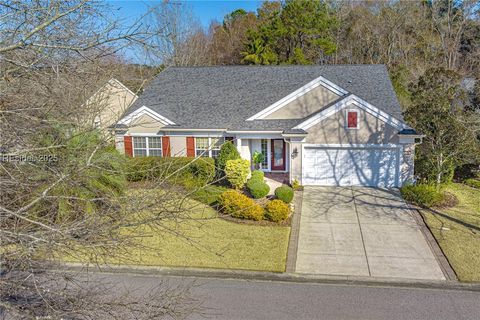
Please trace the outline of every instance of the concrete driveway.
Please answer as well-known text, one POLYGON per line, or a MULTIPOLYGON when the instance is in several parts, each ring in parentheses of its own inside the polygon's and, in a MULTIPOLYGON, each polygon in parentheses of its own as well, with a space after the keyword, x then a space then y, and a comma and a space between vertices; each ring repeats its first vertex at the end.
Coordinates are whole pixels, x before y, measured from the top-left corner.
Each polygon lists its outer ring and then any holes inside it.
POLYGON ((296 265, 296 272, 321 274, 403 278, 441 280, 445 278, 419 226, 397 190, 386 190, 362 187, 305 187, 303 198, 296 265))

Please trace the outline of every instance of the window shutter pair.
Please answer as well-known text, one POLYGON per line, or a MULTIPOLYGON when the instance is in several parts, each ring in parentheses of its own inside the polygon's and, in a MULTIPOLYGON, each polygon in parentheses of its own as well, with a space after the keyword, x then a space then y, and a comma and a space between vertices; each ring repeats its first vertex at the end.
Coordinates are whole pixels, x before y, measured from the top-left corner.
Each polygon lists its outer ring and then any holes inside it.
MULTIPOLYGON (((170 140, 168 136, 163 136, 162 139, 162 156, 165 157, 169 157, 171 153, 170 142, 170 140)), ((132 137, 130 136, 124 136, 124 144, 125 154, 132 157, 133 155, 133 150, 132 137)))

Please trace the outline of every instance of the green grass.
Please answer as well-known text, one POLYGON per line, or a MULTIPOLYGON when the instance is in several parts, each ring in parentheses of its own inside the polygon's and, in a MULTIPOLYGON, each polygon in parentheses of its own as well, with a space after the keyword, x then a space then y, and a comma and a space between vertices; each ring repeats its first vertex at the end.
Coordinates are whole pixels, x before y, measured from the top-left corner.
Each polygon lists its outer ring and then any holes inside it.
POLYGON ((446 186, 445 190, 455 195, 459 201, 456 206, 449 208, 436 209, 445 216, 431 213, 425 210, 422 211, 427 223, 458 276, 461 281, 480 281, 480 190, 472 188, 463 184, 454 183, 446 186))
MULTIPOLYGON (((124 230, 133 236, 139 238, 139 242, 144 246, 141 250, 136 246, 129 250, 128 256, 123 259, 108 262, 114 263, 157 266, 200 267, 238 269, 283 272, 285 268, 290 228, 283 226, 268 226, 250 225, 231 222, 217 217, 217 212, 210 207, 191 199, 187 199, 181 206, 188 211, 180 213, 174 218, 163 219, 155 228, 145 225, 124 230)), ((159 190, 131 189, 129 193, 134 207, 140 208, 149 201, 153 201, 160 194, 159 190), (149 195, 149 200, 145 200, 145 195, 149 195)), ((147 210, 141 210, 137 213, 142 216, 154 215, 158 208, 153 206, 147 210)))

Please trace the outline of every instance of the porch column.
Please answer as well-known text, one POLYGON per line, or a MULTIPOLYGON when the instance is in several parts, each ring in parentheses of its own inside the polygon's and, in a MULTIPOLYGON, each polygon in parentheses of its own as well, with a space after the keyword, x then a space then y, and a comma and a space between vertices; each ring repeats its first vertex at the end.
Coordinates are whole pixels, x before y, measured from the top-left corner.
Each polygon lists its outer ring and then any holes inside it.
POLYGON ((241 139, 239 138, 236 139, 236 143, 237 151, 238 151, 241 156, 242 154, 242 148, 241 139))

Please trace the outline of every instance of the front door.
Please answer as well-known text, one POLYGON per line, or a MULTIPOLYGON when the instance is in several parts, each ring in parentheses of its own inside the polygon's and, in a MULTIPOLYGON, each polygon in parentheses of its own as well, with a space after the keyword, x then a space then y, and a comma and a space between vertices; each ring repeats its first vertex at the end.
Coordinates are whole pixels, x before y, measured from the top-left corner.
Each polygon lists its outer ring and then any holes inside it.
POLYGON ((285 169, 285 141, 282 139, 273 139, 271 143, 272 154, 271 161, 271 170, 277 170, 284 171, 285 169))

